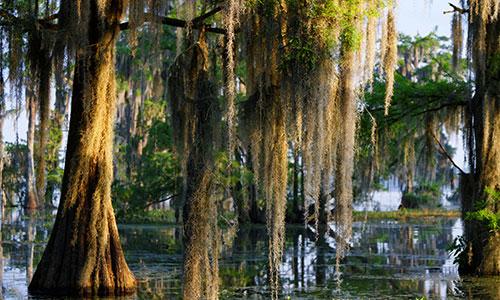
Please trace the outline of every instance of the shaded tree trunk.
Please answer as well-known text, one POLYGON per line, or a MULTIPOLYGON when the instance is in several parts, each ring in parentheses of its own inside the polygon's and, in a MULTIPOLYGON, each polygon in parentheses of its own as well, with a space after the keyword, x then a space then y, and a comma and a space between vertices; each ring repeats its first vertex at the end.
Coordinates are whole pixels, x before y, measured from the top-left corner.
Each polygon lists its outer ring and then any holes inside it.
MULTIPOLYGON (((189 147, 186 171, 186 196, 183 211, 184 242, 185 250, 184 256, 183 299, 218 299, 218 254, 217 243, 216 206, 211 196, 213 171, 213 153, 212 149, 213 131, 213 113, 217 104, 215 86, 209 78, 208 57, 208 51, 203 32, 200 32, 200 36, 197 42, 182 54, 178 58, 172 69, 169 81, 169 89, 174 102, 171 107, 177 107, 181 102, 184 106, 183 111, 177 111, 180 115, 188 112, 193 132, 186 137, 189 147)), ((183 115, 176 118, 188 117, 183 115)))
POLYGON ((39 101, 39 114, 40 118, 39 127, 39 140, 37 157, 36 176, 36 187, 39 201, 44 201, 45 197, 46 183, 46 151, 48 139, 49 122, 50 114, 50 81, 52 65, 50 54, 46 49, 42 49, 39 60, 40 68, 38 93, 39 101))
MULTIPOLYGON (((125 261, 119 237, 111 200, 113 128, 114 124, 116 91, 114 70, 115 44, 119 29, 119 21, 123 8, 123 2, 116 0, 90 1, 88 9, 88 19, 83 20, 82 26, 86 26, 87 38, 77 51, 73 88, 71 116, 61 198, 53 230, 46 248, 29 287, 29 293, 57 295, 120 295, 135 292, 136 282, 125 261)), ((73 4, 69 0, 65 4, 71 8, 73 4)))
MULTIPOLYGON (((496 17, 484 17, 484 11, 490 9, 487 4, 480 1, 471 3, 469 21, 470 31, 472 35, 473 63, 475 74, 475 93, 471 101, 470 107, 473 120, 472 124, 473 143, 469 143, 469 151, 475 154, 470 163, 471 174, 462 176, 461 181, 461 194, 464 214, 475 211, 479 208, 497 215, 500 211, 500 206, 497 198, 500 191, 500 54, 500 13, 495 11, 496 17)), ((465 218, 465 236, 467 243, 460 260, 459 270, 463 273, 469 273, 481 275, 500 275, 500 232, 491 228, 487 221, 482 221, 475 218, 465 218)))

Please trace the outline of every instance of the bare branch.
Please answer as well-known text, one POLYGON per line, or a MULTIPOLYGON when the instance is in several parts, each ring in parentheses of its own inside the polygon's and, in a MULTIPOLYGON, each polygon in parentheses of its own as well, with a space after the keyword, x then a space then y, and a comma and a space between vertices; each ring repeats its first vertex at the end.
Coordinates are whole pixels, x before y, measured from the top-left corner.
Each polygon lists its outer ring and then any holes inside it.
MULTIPOLYGON (((188 27, 188 22, 184 20, 167 17, 163 17, 157 16, 150 14, 145 14, 145 22, 154 22, 175 27, 183 28, 188 27)), ((226 34, 226 30, 220 28, 212 27, 208 25, 201 23, 192 23, 191 28, 196 29, 201 29, 203 26, 205 29, 205 31, 215 33, 222 34, 226 34)), ((130 25, 128 21, 120 24, 120 30, 126 30, 130 29, 130 25)))
POLYGON ((464 14, 469 13, 469 9, 467 9, 461 8, 451 3, 448 4, 454 9, 449 11, 444 11, 443 14, 452 13, 459 12, 457 13, 464 14))
MULTIPOLYGON (((226 34, 226 30, 221 28, 214 27, 203 23, 205 20, 219 12, 224 8, 221 7, 217 7, 199 16, 188 22, 184 20, 154 15, 150 13, 145 13, 145 22, 154 22, 175 27, 184 28, 190 26, 194 29, 199 29, 203 28, 208 32, 222 34, 226 34)), ((30 20, 18 17, 4 9, 0 9, 0 26, 13 26, 20 25, 25 31, 29 31, 32 26, 36 26, 36 22, 39 24, 41 29, 56 31, 60 29, 58 25, 50 22, 59 18, 59 14, 54 14, 42 19, 35 20, 35 24, 30 20)), ((126 30, 130 29, 130 25, 128 21, 120 24, 120 30, 126 30)))
POLYGON ((179 195, 180 194, 173 194, 175 195, 171 195, 165 198, 162 198, 158 200, 150 202, 148 202, 144 208, 145 209, 146 209, 155 204, 157 204, 170 200, 179 195))
POLYGON ((435 135, 434 132, 431 132, 432 136, 439 146, 441 151, 439 152, 442 154, 452 163, 454 167, 458 169, 462 175, 466 175, 466 172, 464 171, 456 164, 451 156, 446 150, 439 140, 435 135))
MULTIPOLYGON (((226 30, 221 28, 213 27, 203 23, 205 20, 219 12, 224 8, 221 7, 217 7, 197 17, 188 22, 184 20, 167 17, 163 17, 154 15, 149 13, 145 14, 145 22, 153 22, 171 26, 175 27, 184 28, 189 26, 194 29, 199 29, 204 28, 208 32, 216 33, 221 34, 226 34, 226 30)), ((130 29, 129 22, 125 22, 120 24, 120 30, 125 30, 130 29)))

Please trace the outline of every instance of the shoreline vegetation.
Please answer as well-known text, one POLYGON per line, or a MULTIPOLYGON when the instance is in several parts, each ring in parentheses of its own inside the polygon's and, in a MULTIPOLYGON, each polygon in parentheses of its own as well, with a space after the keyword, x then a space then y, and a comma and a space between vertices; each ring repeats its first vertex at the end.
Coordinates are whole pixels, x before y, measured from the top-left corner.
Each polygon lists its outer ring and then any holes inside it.
MULTIPOLYGON (((353 221, 376 220, 398 220, 417 219, 424 218, 428 219, 437 218, 457 218, 461 217, 461 210, 448 210, 440 208, 436 209, 403 209, 392 211, 353 211, 353 221)), ((177 224, 175 220, 175 212, 171 210, 154 209, 147 211, 141 211, 129 212, 125 214, 117 214, 117 222, 120 224, 142 224, 175 225, 177 224)), ((221 222, 234 224, 236 216, 231 214, 225 215, 221 222)), ((293 223, 286 223, 289 225, 303 224, 301 223, 293 223)), ((37 215, 43 214, 41 211, 37 215)))
MULTIPOLYGON (((425 218, 459 218, 461 215, 461 211, 457 210, 433 209, 402 209, 395 211, 353 211, 353 221, 376 220, 401 220, 425 218)), ((162 224, 175 225, 175 219, 174 212, 170 210, 151 210, 140 213, 131 213, 124 215, 118 217, 118 223, 123 224, 162 224)), ((230 216, 224 220, 226 222, 232 218, 230 216)), ((296 223, 287 223, 292 225, 296 223)))
POLYGON ((421 218, 459 218, 461 215, 461 211, 457 210, 433 209, 402 209, 395 211, 353 211, 353 219, 356 221, 362 221, 366 219, 377 220, 384 219, 401 220, 421 218))

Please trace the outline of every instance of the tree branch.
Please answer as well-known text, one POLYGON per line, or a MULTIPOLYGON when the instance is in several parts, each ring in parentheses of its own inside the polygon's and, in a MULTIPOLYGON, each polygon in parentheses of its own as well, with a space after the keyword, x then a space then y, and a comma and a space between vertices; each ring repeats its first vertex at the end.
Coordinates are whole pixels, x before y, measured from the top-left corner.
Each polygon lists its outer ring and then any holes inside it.
POLYGON ((169 196, 165 198, 160 199, 156 201, 148 202, 144 208, 145 209, 146 209, 155 204, 157 204, 170 200, 175 197, 179 195, 180 194, 175 194, 170 196, 169 196))
POLYGON ((469 13, 469 9, 466 9, 458 7, 455 5, 451 3, 448 4, 453 8, 453 9, 449 11, 444 11, 443 14, 452 13, 459 12, 457 13, 464 14, 469 13))
POLYGON ((219 6, 199 16, 194 18, 191 22, 194 24, 202 23, 203 21, 219 12, 223 9, 223 8, 219 6))
POLYGON ((435 135, 434 132, 431 132, 432 136, 439 146, 441 151, 440 152, 452 163, 454 167, 458 169, 462 175, 466 175, 466 172, 461 169, 454 161, 450 155, 446 150, 439 140, 435 135))
POLYGON ((1 26, 13 26, 18 25, 26 32, 38 27, 47 30, 52 30, 56 31, 60 29, 58 25, 50 22, 59 18, 59 14, 54 14, 41 19, 31 18, 30 17, 26 18, 21 18, 14 15, 7 10, 3 9, 0 9, 0 20, 3 20, 0 23, 1 26))
MULTIPOLYGON (((447 102, 435 107, 430 108, 421 110, 415 112, 413 111, 417 110, 414 106, 399 112, 398 114, 394 114, 385 118, 386 122, 381 124, 381 128, 389 127, 407 117, 416 117, 427 113, 439 111, 447 107, 464 106, 468 104, 468 101, 453 101, 451 102, 447 102)), ((431 101, 425 104, 433 103, 437 101, 436 99, 435 101, 431 101)), ((374 110, 369 111, 373 112, 377 110, 382 110, 378 108, 374 110)), ((418 104, 414 105, 417 106, 418 104)))
MULTIPOLYGON (((145 22, 153 22, 180 28, 190 27, 194 29, 199 29, 204 28, 208 32, 216 33, 221 34, 226 34, 226 30, 221 28, 213 27, 203 23, 206 19, 214 15, 219 12, 224 8, 220 7, 217 7, 195 18, 188 22, 184 20, 167 17, 163 17, 154 15, 149 13, 145 14, 145 22)), ((128 21, 120 24, 120 30, 125 30, 130 29, 130 25, 128 21)))
MULTIPOLYGON (((195 18, 189 22, 184 20, 173 18, 154 15, 150 13, 145 13, 145 22, 154 22, 175 27, 185 28, 190 26, 194 29, 200 29, 204 27, 205 31, 220 34, 226 34, 226 29, 214 27, 203 23, 205 20, 219 12, 224 8, 220 7, 217 7, 195 18)), ((29 30, 31 23, 29 19, 23 19, 16 16, 4 9, 0 9, 0 20, 1 18, 0 26, 13 26, 19 23, 25 30, 29 30)), ((54 14, 42 19, 35 20, 35 23, 38 23, 42 29, 56 31, 60 29, 58 25, 50 22, 59 18, 59 14, 54 14)), ((130 25, 128 21, 120 24, 120 30, 126 30, 130 29, 130 25)))

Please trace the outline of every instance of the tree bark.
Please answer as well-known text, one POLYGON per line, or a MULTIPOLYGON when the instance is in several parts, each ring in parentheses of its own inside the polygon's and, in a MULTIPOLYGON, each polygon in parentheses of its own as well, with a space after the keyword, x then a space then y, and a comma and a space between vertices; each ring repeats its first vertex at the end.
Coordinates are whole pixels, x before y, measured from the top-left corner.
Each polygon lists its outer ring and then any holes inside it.
MULTIPOLYGON (((498 215, 500 208, 496 194, 500 193, 500 129, 500 18, 498 11, 496 18, 483 18, 482 11, 488 9, 486 3, 478 1, 471 6, 469 20, 470 32, 473 37, 473 63, 475 74, 475 93, 471 101, 470 107, 473 120, 472 124, 473 143, 469 150, 475 154, 470 166, 471 174, 461 177, 461 193, 464 215, 472 211, 476 211, 478 206, 482 207, 492 213, 498 215), (486 189, 493 190, 493 194, 485 191, 486 189)), ((500 275, 500 231, 491 229, 486 222, 470 218, 465 218, 465 236, 467 243, 461 258, 459 269, 461 273, 465 273, 481 275, 500 275)))
POLYGON ((114 124, 116 91, 115 86, 115 44, 119 29, 119 21, 123 8, 123 2, 116 0, 90 1, 88 9, 88 18, 82 26, 87 26, 87 39, 77 50, 72 99, 70 124, 64 174, 60 202, 53 230, 46 248, 29 287, 29 292, 35 294, 92 296, 97 295, 121 295, 135 292, 136 282, 125 261, 119 237, 111 201, 113 128, 114 124))

